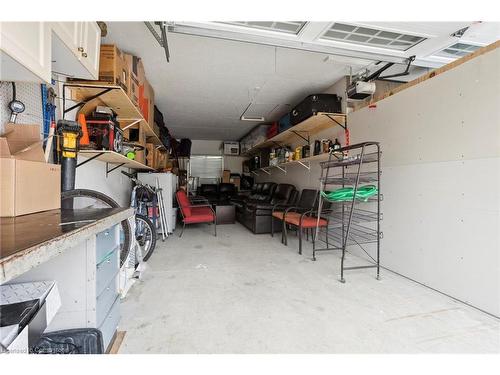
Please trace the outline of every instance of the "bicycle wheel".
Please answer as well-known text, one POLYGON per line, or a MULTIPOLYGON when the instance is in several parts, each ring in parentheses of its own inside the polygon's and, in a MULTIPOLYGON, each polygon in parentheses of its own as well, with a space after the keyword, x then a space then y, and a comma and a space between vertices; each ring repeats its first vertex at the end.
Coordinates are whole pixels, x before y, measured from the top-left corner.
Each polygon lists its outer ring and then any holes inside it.
POLYGON ((151 256, 155 248, 156 244, 156 229, 151 221, 147 216, 140 214, 136 214, 135 218, 136 222, 136 239, 139 246, 141 250, 142 256, 142 261, 147 261, 151 256))
MULTIPOLYGON (((61 203, 72 200, 72 206, 75 208, 117 208, 121 207, 118 203, 108 196, 97 191, 86 189, 76 189, 67 191, 61 193, 61 203)), ((123 234, 123 243, 121 238, 120 241, 120 267, 123 265, 127 258, 131 247, 131 239, 132 231, 128 220, 123 220, 121 223, 121 227, 123 234)))

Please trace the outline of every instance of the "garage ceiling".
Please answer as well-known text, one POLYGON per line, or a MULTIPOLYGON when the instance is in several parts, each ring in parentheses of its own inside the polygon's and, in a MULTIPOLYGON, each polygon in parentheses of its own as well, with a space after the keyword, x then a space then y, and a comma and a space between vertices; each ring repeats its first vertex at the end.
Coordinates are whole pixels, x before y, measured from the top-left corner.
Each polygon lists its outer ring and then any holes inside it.
MULTIPOLYGON (((105 43, 117 43, 122 50, 142 57, 148 79, 155 91, 155 103, 163 113, 170 132, 177 138, 224 140, 238 140, 259 122, 240 121, 241 116, 262 116, 268 121, 274 121, 304 97, 310 94, 324 91, 350 71, 356 72, 381 59, 380 50, 365 46, 318 39, 334 22, 309 22, 300 30, 299 35, 280 35, 276 32, 245 27, 211 22, 199 23, 175 23, 167 34, 171 59, 166 61, 164 52, 143 22, 109 22, 105 43), (342 48, 342 56, 336 55, 329 58, 328 50, 312 52, 301 49, 306 40, 322 48, 342 48), (272 45, 255 42, 255 37, 268 41, 275 37, 277 42, 272 45), (217 33, 217 37, 206 37, 207 33, 217 33), (297 48, 289 48, 290 43, 297 43, 297 48), (242 40, 247 34, 252 42, 242 40), (286 46, 281 48, 280 37, 286 46), (235 39, 234 29, 239 33, 235 39), (360 59, 359 51, 364 53, 360 59), (177 26, 181 32, 175 32, 177 26)), ((414 35, 423 35, 427 39, 406 51, 395 51, 392 56, 383 57, 403 60, 415 53, 420 65, 409 78, 413 78, 426 71, 425 66, 435 67, 452 60, 433 54, 455 43, 458 38, 450 38, 448 34, 462 27, 465 23, 370 23, 372 27, 414 35)), ((481 46, 497 39, 499 26, 483 25, 476 27, 471 42, 481 46)))

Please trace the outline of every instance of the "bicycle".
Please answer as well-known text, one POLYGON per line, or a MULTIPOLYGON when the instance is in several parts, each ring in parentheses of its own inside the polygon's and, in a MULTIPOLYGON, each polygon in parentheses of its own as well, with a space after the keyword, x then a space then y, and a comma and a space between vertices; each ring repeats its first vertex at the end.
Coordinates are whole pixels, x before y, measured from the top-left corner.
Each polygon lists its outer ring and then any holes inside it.
POLYGON ((156 223, 156 214, 158 205, 156 201, 157 200, 156 189, 148 184, 144 184, 132 174, 122 171, 121 172, 122 174, 128 177, 135 183, 131 193, 130 206, 135 209, 136 219, 136 238, 141 248, 142 252, 143 260, 147 261, 150 257, 155 249, 157 236, 156 223), (148 211, 151 207, 153 221, 149 217, 148 211))
MULTIPOLYGON (((61 192, 61 205, 64 207, 65 200, 71 207, 78 208, 120 208, 121 206, 114 200, 101 192, 88 189, 75 189, 61 192), (75 205, 75 200, 77 201, 75 205)), ((129 256, 131 245, 132 230, 128 220, 126 219, 120 223, 123 234, 123 237, 120 241, 120 266, 121 268, 129 256)))

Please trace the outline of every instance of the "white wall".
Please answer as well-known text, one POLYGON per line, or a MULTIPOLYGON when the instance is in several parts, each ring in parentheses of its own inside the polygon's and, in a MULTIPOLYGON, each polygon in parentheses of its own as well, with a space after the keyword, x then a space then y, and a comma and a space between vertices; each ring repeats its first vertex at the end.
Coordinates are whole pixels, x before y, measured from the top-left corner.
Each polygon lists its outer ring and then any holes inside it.
MULTIPOLYGON (((223 140, 192 140, 191 155, 222 155, 223 151, 221 147, 223 140)), ((233 173, 242 173, 242 162, 247 158, 238 156, 224 155, 224 169, 230 170, 233 173)))
MULTIPOLYGON (((496 49, 469 61, 433 78, 402 91, 377 103, 377 109, 364 108, 350 114, 348 122, 351 133, 351 144, 369 140, 380 141, 382 148, 382 192, 384 196, 382 229, 385 235, 382 241, 381 262, 386 267, 492 314, 500 317, 500 108, 499 72, 500 50, 496 49)), ((260 176, 259 181, 268 180, 292 183, 301 188, 318 186, 319 169, 315 166, 308 172, 295 165, 286 175, 274 169, 271 176, 260 176)), ((337 128, 329 134, 331 138, 339 132, 337 128)))
MULTIPOLYGON (((109 196, 122 206, 126 207, 130 206, 130 196, 132 183, 131 180, 120 172, 122 170, 132 173, 133 171, 126 168, 119 168, 113 171, 106 177, 106 163, 97 160, 93 160, 77 168, 75 186, 75 188, 82 188, 96 190, 109 196)), ((86 158, 79 157, 78 163, 87 160, 86 158)), ((110 170, 117 165, 109 165, 110 170)))
POLYGON ((223 141, 219 140, 192 140, 191 153, 193 155, 221 155, 222 153, 221 146, 223 141))

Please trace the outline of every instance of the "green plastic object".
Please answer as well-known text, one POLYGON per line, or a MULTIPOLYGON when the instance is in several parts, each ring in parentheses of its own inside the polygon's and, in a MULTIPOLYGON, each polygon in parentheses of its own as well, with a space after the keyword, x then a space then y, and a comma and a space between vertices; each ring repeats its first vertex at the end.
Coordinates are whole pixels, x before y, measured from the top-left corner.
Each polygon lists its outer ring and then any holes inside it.
POLYGON ((127 152, 126 157, 132 160, 135 160, 135 152, 131 151, 132 152, 127 152))
MULTIPOLYGON (((354 193, 354 188, 350 187, 348 188, 342 188, 329 192, 321 192, 322 197, 329 201, 333 202, 348 201, 352 201, 354 193)), ((356 192, 356 200, 367 201, 369 197, 377 194, 379 189, 374 185, 366 185, 358 188, 356 192)))

